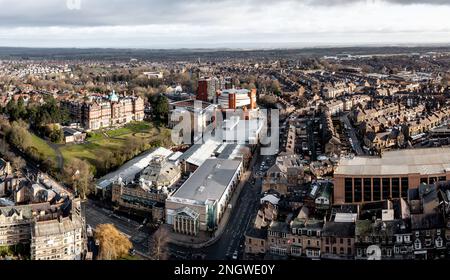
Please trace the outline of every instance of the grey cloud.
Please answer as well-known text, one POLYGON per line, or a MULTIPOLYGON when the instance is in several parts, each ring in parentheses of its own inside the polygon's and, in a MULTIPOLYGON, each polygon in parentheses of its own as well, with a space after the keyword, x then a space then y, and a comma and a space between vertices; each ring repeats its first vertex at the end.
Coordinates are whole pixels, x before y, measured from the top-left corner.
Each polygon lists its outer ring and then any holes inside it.
MULTIPOLYGON (((312 6, 326 6, 349 5, 359 2, 371 2, 380 0, 257 0, 108 0, 81 0, 81 10, 69 10, 66 5, 67 0, 23 0, 19 1, 7 0, 0 0, 0 27, 61 26, 96 26, 129 25, 170 24, 175 23, 200 25, 217 23, 226 18, 227 14, 223 13, 223 18, 217 18, 209 12, 214 11, 219 11, 226 8, 244 9, 250 12, 256 12, 262 7, 273 7, 282 1, 286 3, 291 2, 294 9, 296 4, 302 4, 312 6)), ((414 4, 450 5, 450 1, 446 0, 384 0, 390 3, 403 5, 414 4)))

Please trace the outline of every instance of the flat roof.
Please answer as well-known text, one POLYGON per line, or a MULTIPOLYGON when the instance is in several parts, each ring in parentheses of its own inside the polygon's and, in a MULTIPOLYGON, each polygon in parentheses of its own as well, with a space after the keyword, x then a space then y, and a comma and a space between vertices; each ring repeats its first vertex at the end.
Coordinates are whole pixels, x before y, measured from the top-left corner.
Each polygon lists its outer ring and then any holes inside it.
POLYGON ((136 175, 149 165, 154 158, 159 157, 166 158, 173 154, 173 152, 163 147, 159 147, 134 158, 123 165, 116 171, 110 173, 106 175, 98 180, 96 186, 102 189, 106 188, 110 186, 120 178, 124 181, 128 181, 133 180, 136 175))
POLYGON ((343 158, 340 160, 339 165, 335 171, 335 175, 377 175, 381 176, 386 175, 412 174, 416 173, 424 175, 442 174, 449 170, 450 172, 450 148, 444 147, 437 148, 413 149, 391 151, 386 152, 380 157, 365 157, 343 158))
POLYGON ((209 200, 215 201, 220 199, 235 175, 241 167, 241 161, 212 158, 205 161, 186 181, 175 193, 172 197, 168 198, 169 201, 184 203, 192 203, 204 205, 209 200))
POLYGON ((215 151, 215 150, 222 144, 217 141, 212 140, 208 140, 204 143, 195 144, 188 149, 179 159, 184 160, 189 163, 198 166, 202 165, 205 161, 213 155, 215 151))

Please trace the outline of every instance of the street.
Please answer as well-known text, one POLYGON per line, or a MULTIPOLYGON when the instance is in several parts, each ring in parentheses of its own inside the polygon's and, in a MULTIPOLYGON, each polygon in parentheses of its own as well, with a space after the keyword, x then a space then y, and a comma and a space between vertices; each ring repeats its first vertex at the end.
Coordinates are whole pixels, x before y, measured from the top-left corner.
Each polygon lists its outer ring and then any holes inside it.
POLYGON ((347 130, 349 133, 349 135, 352 140, 352 147, 358 156, 363 155, 365 154, 362 148, 353 126, 351 124, 349 119, 348 118, 348 114, 346 114, 341 117, 341 122, 345 124, 347 126, 347 130))
POLYGON ((143 256, 148 255, 148 240, 149 234, 144 231, 146 227, 143 227, 137 222, 133 220, 113 214, 113 212, 109 210, 96 206, 93 202, 89 200, 83 203, 83 208, 85 212, 86 220, 87 224, 94 228, 101 224, 112 224, 121 232, 128 237, 133 244, 134 248, 138 254, 143 256))

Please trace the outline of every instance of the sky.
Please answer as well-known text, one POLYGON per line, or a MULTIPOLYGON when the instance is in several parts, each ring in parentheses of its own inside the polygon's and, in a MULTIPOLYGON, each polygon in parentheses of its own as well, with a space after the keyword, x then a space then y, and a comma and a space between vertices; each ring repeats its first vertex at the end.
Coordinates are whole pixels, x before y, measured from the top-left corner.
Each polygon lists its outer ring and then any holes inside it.
POLYGON ((421 44, 450 44, 450 0, 270 0, 38 0, 0 0, 0 46, 28 47, 123 48, 262 48, 331 46, 421 44))

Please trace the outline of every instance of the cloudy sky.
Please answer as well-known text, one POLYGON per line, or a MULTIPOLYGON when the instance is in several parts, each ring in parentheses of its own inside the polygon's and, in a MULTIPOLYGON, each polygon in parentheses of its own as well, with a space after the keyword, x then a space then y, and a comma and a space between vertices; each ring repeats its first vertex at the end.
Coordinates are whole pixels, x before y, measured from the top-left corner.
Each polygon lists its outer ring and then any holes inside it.
POLYGON ((43 47, 80 47, 163 48, 258 47, 262 48, 337 45, 385 44, 411 44, 450 43, 450 0, 271 0, 38 0, 0 0, 0 46, 43 47))

